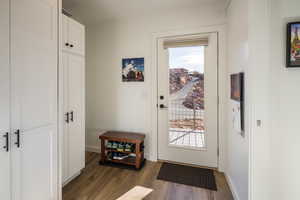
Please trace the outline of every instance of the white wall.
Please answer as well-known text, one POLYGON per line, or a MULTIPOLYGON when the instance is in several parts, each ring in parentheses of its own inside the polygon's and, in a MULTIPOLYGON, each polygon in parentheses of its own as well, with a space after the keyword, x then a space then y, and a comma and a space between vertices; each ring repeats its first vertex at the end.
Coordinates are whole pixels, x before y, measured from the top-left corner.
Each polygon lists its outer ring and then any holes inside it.
POLYGON ((300 162, 299 158, 300 146, 299 126, 300 122, 299 114, 300 110, 300 96, 299 92, 300 74, 300 69, 287 69, 285 66, 285 57, 286 23, 290 21, 300 21, 299 0, 248 0, 249 34, 249 66, 251 78, 251 102, 252 124, 250 144, 251 151, 250 162, 250 186, 250 200, 280 200, 284 199, 293 200, 299 199, 300 192, 299 187, 300 172, 299 171, 300 162), (262 126, 255 124, 257 120, 262 120, 262 126))
POLYGON ((300 193, 299 186, 300 174, 299 170, 300 162, 299 156, 300 150, 300 133, 299 129, 300 121, 300 91, 299 87, 300 81, 300 68, 296 69, 289 69, 285 68, 285 47, 286 23, 292 21, 300 21, 300 0, 274 0, 271 4, 271 30, 270 34, 271 40, 271 77, 272 107, 271 114, 272 118, 271 137, 271 150, 272 160, 271 164, 272 168, 272 178, 271 199, 276 200, 286 199, 291 200, 299 199, 300 193))
MULTIPOLYGON (((247 71, 248 65, 248 9, 246 1, 232 0, 227 10, 228 24, 228 78, 233 73, 245 72, 246 86, 246 109, 245 113, 248 114, 249 106, 248 103, 248 83, 247 71)), ((236 199, 244 200, 248 199, 248 158, 249 136, 249 130, 248 115, 246 117, 245 137, 242 137, 240 133, 233 128, 232 117, 233 119, 232 108, 232 100, 228 99, 228 117, 227 121, 228 125, 227 163, 226 172, 227 179, 231 187, 233 193, 236 199)))
POLYGON ((100 24, 87 26, 87 128, 88 126, 87 146, 91 148, 98 147, 97 130, 118 130, 142 132, 147 134, 146 145, 146 153, 149 157, 149 150, 151 143, 151 135, 157 133, 151 133, 151 97, 152 87, 151 82, 153 74, 151 72, 152 34, 156 32, 161 32, 165 31, 191 29, 209 25, 222 24, 225 22, 225 11, 212 6, 205 6, 201 8, 166 12, 162 15, 143 17, 139 17, 121 20, 111 20, 100 24), (145 83, 121 83, 121 59, 127 57, 145 57, 145 83))
POLYGON ((269 80, 270 76, 270 51, 271 51, 269 43, 270 39, 270 0, 248 0, 248 18, 249 60, 249 98, 250 106, 249 113, 251 117, 249 122, 251 129, 250 137, 249 168, 249 190, 250 200, 265 200, 270 199, 270 189, 273 183, 270 180, 272 175, 270 172, 272 166, 270 166, 270 138, 271 134, 270 127, 270 99, 270 84, 269 80))

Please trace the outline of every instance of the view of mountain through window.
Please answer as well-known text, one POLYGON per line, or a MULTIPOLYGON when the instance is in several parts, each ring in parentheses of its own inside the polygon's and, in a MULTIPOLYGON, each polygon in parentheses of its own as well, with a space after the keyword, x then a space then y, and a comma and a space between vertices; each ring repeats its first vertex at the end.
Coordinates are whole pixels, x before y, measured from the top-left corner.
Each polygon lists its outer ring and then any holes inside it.
POLYGON ((205 46, 198 46, 196 47, 191 47, 169 48, 169 129, 169 143, 172 145, 187 147, 192 147, 201 148, 205 147, 204 128, 204 110, 205 106, 204 99, 204 56, 205 46))

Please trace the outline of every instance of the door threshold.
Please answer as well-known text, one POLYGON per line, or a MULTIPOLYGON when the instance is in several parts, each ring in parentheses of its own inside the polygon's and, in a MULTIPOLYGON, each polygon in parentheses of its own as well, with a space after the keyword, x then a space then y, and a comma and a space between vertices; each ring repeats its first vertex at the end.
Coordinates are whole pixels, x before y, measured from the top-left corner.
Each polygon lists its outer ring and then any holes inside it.
POLYGON ((157 162, 162 163, 164 162, 167 163, 180 165, 194 167, 199 168, 210 169, 216 171, 218 171, 218 168, 212 167, 204 166, 193 164, 183 163, 181 162, 171 161, 158 159, 157 162))

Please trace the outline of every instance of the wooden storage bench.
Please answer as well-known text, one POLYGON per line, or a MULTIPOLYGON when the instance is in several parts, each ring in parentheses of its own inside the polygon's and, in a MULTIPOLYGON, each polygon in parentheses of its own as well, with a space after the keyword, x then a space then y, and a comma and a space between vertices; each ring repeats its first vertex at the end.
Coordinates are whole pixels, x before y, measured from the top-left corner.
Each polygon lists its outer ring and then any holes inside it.
POLYGON ((145 134, 137 133, 124 132, 114 131, 108 131, 98 137, 101 141, 101 157, 100 162, 104 164, 104 163, 109 162, 124 164, 128 165, 135 166, 136 169, 140 169, 142 164, 144 161, 144 144, 145 134), (131 145, 135 146, 133 151, 122 151, 122 149, 110 148, 106 147, 108 143, 118 143, 131 145), (124 156, 127 158, 121 159, 114 159, 109 157, 108 155, 115 153, 121 153, 125 155, 128 155, 128 157, 124 156), (131 156, 129 156, 135 153, 135 157, 131 156))

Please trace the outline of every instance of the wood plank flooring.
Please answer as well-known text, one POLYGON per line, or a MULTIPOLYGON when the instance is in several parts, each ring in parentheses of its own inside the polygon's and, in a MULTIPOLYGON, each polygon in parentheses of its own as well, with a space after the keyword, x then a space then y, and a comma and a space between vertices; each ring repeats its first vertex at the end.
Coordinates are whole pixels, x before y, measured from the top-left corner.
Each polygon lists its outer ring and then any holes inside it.
POLYGON ((154 191, 144 199, 147 200, 233 200, 233 198, 224 176, 222 173, 215 172, 216 179, 218 188, 217 192, 195 187, 194 187, 157 180, 156 177, 160 169, 161 163, 147 161, 143 169, 139 171, 127 170, 109 167, 105 166, 101 166, 98 164, 100 155, 95 153, 86 153, 86 166, 81 175, 68 184, 63 189, 63 200, 114 200, 116 199, 137 185, 152 188, 154 191))

